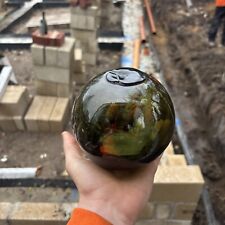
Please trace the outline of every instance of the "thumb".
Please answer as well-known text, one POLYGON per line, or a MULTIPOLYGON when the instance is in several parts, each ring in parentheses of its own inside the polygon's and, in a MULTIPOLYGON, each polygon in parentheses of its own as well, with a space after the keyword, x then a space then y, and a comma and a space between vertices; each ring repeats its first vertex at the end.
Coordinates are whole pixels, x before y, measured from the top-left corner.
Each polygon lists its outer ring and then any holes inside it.
POLYGON ((65 152, 66 170, 68 171, 69 175, 71 171, 74 166, 79 163, 79 162, 82 158, 82 150, 81 150, 79 145, 77 141, 74 136, 69 133, 70 132, 64 131, 62 134, 63 142, 64 154, 65 152))

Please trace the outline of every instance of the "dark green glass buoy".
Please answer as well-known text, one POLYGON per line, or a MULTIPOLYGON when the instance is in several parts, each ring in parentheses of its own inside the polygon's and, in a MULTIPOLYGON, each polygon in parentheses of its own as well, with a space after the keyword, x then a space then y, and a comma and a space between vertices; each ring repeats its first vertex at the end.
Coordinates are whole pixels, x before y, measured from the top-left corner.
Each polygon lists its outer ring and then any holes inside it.
POLYGON ((73 129, 78 141, 83 149, 87 152, 89 157, 98 164, 104 167, 117 169, 128 168, 132 168, 149 162, 153 160, 163 152, 168 145, 172 137, 175 124, 175 116, 173 104, 169 95, 161 83, 154 78, 141 71, 131 68, 121 68, 105 72, 93 78, 84 88, 74 104, 72 112, 72 123, 73 129))

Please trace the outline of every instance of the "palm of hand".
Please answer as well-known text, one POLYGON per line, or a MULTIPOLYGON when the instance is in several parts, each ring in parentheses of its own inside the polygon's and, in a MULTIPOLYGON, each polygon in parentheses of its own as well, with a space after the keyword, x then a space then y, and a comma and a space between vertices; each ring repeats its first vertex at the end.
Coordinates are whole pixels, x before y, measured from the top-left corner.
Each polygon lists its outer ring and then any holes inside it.
POLYGON ((77 186, 80 196, 80 198, 78 206, 95 212, 101 215, 114 224, 118 225, 123 224, 129 225, 134 223, 147 201, 151 192, 154 176, 159 160, 159 158, 146 166, 137 170, 114 172, 103 169, 84 157, 82 152, 77 142, 73 136, 67 132, 63 132, 64 144, 64 148, 66 159, 66 168, 68 172, 77 186))

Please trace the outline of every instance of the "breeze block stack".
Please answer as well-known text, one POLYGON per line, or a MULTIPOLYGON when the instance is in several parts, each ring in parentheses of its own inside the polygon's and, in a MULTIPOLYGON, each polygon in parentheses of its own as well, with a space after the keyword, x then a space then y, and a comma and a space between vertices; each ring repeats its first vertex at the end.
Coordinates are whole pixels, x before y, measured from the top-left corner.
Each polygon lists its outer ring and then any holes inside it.
POLYGON ((86 8, 88 9, 83 9, 78 6, 76 7, 71 7, 71 32, 72 36, 76 38, 76 40, 80 41, 81 47, 83 51, 83 58, 85 61, 87 65, 96 65, 96 60, 98 48, 97 45, 97 31, 99 24, 99 9, 97 6, 93 6, 86 8))
POLYGON ((69 112, 71 100, 74 98, 75 83, 74 70, 74 57, 75 39, 73 38, 66 37, 64 43, 60 46, 47 46, 34 43, 31 48, 35 78, 36 95, 33 100, 25 116, 25 122, 28 131, 53 132, 61 132, 66 125, 69 119, 69 112))
POLYGON ((27 88, 25 86, 15 85, 8 85, 4 94, 1 100, 0 101, 0 130, 5 131, 10 131, 25 130, 24 117, 30 103, 31 99, 28 92, 27 88))
POLYGON ((32 54, 35 77, 35 81, 36 93, 39 95, 55 96, 62 97, 69 97, 73 86, 73 68, 74 56, 75 38, 65 38, 65 41, 61 47, 53 46, 45 46, 37 44, 32 44, 31 49, 32 54))

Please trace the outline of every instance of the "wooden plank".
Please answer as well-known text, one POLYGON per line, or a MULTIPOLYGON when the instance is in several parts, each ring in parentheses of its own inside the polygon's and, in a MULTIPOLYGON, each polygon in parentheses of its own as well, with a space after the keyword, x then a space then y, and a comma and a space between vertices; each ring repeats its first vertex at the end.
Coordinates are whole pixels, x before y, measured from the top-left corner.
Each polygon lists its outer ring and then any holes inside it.
POLYGON ((67 98, 58 98, 54 108, 51 115, 49 122, 50 124, 50 128, 52 132, 58 132, 63 131, 65 124, 66 123, 68 119, 69 105, 69 99, 67 98))
POLYGON ((56 97, 46 97, 44 101, 44 103, 39 113, 37 118, 38 122, 38 130, 41 131, 49 131, 50 129, 49 120, 52 112, 56 103, 57 99, 56 97))
POLYGON ((29 109, 28 110, 27 114, 25 116, 25 122, 26 126, 29 131, 38 131, 38 125, 37 120, 40 110, 41 110, 44 103, 45 97, 41 96, 35 96, 33 101, 29 109))

